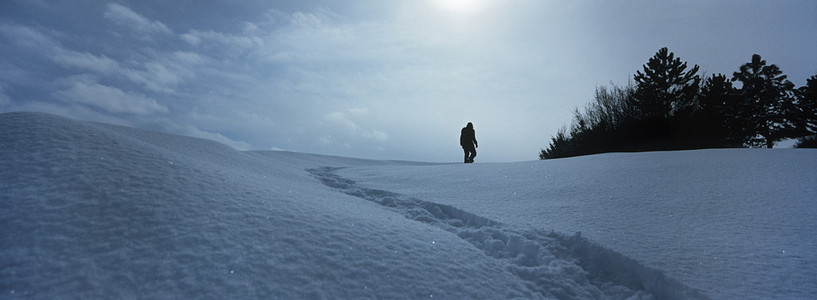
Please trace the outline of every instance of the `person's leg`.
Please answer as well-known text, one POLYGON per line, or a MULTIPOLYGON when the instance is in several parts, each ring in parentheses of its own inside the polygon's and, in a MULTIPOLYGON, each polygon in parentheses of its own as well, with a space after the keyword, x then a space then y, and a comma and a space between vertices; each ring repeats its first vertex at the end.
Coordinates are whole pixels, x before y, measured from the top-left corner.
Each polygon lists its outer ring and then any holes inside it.
POLYGON ((464 162, 467 163, 468 163, 469 157, 469 150, 467 148, 463 147, 464 155, 464 162))
POLYGON ((473 163, 474 161, 475 156, 476 158, 477 153, 475 149, 471 149, 471 153, 470 156, 469 161, 473 163))

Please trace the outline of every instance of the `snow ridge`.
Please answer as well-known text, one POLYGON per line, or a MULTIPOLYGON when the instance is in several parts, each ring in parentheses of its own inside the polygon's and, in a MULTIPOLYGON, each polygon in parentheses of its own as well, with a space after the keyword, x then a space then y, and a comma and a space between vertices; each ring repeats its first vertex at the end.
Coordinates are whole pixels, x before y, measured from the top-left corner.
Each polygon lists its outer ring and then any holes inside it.
POLYGON ((665 275, 661 271, 646 267, 634 260, 583 238, 580 233, 570 236, 552 232, 537 231, 515 232, 498 222, 462 210, 452 206, 425 201, 388 191, 361 187, 354 181, 335 174, 343 167, 323 167, 306 170, 323 184, 346 194, 376 203, 409 219, 431 225, 455 234, 504 265, 506 270, 526 283, 527 287, 544 298, 623 299, 706 299, 704 295, 665 275))

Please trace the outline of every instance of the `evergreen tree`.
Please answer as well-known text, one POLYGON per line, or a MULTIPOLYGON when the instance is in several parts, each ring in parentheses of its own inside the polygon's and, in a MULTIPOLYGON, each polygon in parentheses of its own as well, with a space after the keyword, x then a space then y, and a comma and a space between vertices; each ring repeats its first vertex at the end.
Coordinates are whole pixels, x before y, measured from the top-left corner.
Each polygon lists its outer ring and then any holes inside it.
POLYGON ((573 122, 569 129, 564 127, 553 137, 547 149, 542 149, 539 154, 540 159, 546 159, 584 155, 615 151, 634 151, 634 142, 640 142, 638 133, 633 134, 631 125, 634 113, 629 105, 635 90, 632 86, 622 87, 614 86, 611 88, 597 87, 593 102, 587 105, 584 110, 575 109, 573 122))
POLYGON ((794 146, 796 148, 817 148, 817 135, 810 135, 812 136, 807 136, 800 139, 798 141, 794 146))
POLYGON ((766 65, 766 61, 761 59, 760 55, 756 54, 752 56, 752 61, 741 66, 739 72, 733 73, 732 81, 740 81, 743 85, 741 89, 744 103, 740 105, 741 115, 749 120, 745 130, 747 134, 747 145, 752 146, 764 146, 772 148, 775 142, 795 135, 794 130, 795 109, 792 92, 794 86, 775 64, 766 65))
POLYGON ((739 93, 733 86, 731 81, 724 74, 717 74, 705 79, 698 98, 698 107, 694 115, 695 131, 694 135, 700 139, 699 147, 740 147, 744 140, 744 124, 746 123, 739 107, 742 102, 739 93))
POLYGON ((687 71, 687 63, 683 62, 665 47, 659 50, 643 67, 643 73, 639 70, 634 77, 637 84, 636 94, 634 98, 635 105, 643 119, 658 119, 669 120, 676 112, 684 110, 692 106, 700 85, 700 77, 696 74, 699 68, 696 64, 687 71))
POLYGON ((572 148, 572 138, 568 137, 566 133, 566 129, 563 127, 558 131, 556 136, 552 137, 548 148, 540 150, 539 159, 541 160, 555 158, 568 157, 578 155, 574 153, 576 149, 572 148))
POLYGON ((807 85, 798 88, 795 92, 797 101, 796 105, 797 105, 799 114, 798 119, 797 126, 800 132, 806 135, 811 134, 817 134, 817 74, 807 79, 807 85))

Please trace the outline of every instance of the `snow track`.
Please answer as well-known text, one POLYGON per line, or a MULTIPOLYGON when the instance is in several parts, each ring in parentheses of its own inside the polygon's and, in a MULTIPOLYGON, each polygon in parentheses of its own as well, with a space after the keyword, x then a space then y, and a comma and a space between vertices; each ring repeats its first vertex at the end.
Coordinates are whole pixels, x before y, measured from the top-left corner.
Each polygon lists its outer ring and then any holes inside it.
POLYGON ((452 206, 425 201, 388 191, 362 187, 354 181, 337 175, 338 167, 322 167, 307 170, 323 184, 346 194, 376 203, 411 220, 424 223, 450 232, 481 250, 488 256, 499 261, 507 271, 525 282, 528 288, 545 298, 622 299, 705 299, 703 295, 666 276, 660 271, 646 267, 632 259, 582 238, 580 233, 570 236, 557 233, 540 231, 516 232, 498 222, 462 210, 452 206))

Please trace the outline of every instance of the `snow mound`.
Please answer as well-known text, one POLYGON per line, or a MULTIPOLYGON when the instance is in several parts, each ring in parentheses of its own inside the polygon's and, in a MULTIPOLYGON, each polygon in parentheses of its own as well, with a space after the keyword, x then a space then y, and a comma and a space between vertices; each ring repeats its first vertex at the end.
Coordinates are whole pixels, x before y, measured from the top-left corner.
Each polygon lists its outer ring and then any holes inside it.
POLYGON ((0 113, 0 298, 149 298, 206 298, 229 299, 254 298, 521 298, 600 299, 705 298, 701 294, 657 271, 575 234, 571 236, 533 229, 521 231, 456 207, 380 189, 372 189, 337 174, 347 167, 426 165, 421 163, 364 160, 284 152, 241 152, 215 142, 98 123, 80 122, 52 115, 33 113, 0 113))

